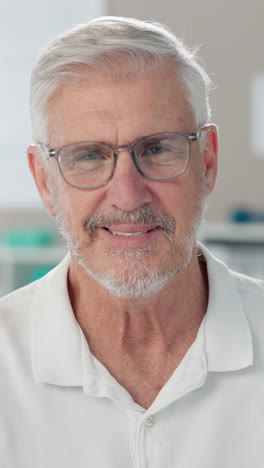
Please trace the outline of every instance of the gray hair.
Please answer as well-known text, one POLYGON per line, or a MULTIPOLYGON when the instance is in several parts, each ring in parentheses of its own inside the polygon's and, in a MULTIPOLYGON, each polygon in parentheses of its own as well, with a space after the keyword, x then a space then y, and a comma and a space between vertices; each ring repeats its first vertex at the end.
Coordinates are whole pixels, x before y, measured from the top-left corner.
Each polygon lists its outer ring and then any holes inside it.
POLYGON ((66 83, 77 78, 87 77, 91 67, 109 77, 113 74, 122 78, 139 75, 151 71, 168 62, 175 64, 185 89, 187 98, 193 110, 195 121, 197 128, 207 123, 210 118, 210 109, 208 95, 211 85, 211 81, 204 69, 199 63, 196 56, 197 50, 188 50, 178 38, 166 27, 158 23, 127 18, 115 17, 101 17, 71 29, 49 43, 39 57, 32 71, 30 100, 31 108, 32 136, 35 143, 48 144, 48 121, 47 114, 49 104, 57 91, 66 83))

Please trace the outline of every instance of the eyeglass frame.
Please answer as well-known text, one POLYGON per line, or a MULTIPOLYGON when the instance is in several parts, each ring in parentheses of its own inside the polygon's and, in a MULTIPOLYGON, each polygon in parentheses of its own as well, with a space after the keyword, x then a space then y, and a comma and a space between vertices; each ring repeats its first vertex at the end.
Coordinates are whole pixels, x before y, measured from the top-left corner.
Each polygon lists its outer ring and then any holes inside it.
POLYGON ((137 170, 142 177, 148 180, 163 182, 177 178, 185 172, 189 164, 191 152, 190 150, 192 142, 198 141, 201 137, 203 131, 211 131, 210 125, 208 124, 200 127, 197 132, 161 132, 138 138, 135 141, 128 145, 115 146, 109 143, 101 142, 94 140, 84 140, 64 145, 57 149, 49 148, 42 144, 36 145, 46 151, 50 158, 55 158, 60 172, 65 182, 72 187, 82 190, 93 190, 104 186, 112 179, 116 169, 118 153, 122 151, 128 151, 137 170), (61 167, 59 159, 60 153, 62 150, 70 146, 82 143, 97 144, 103 144, 108 147, 113 151, 113 164, 110 176, 101 184, 94 186, 81 187, 77 185, 70 183, 66 178, 61 167), (139 166, 138 166, 134 151, 135 145, 147 138, 154 138, 167 135, 177 135, 185 137, 189 147, 188 157, 187 162, 183 170, 178 174, 174 176, 163 178, 153 178, 145 174, 139 166))

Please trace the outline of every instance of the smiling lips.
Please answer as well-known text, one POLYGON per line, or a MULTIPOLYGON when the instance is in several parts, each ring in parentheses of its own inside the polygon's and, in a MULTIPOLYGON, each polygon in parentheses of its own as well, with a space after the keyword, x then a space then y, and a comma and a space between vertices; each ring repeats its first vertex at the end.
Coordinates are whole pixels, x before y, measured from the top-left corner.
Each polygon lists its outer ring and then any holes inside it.
POLYGON ((124 227, 123 230, 116 230, 105 227, 103 228, 112 234, 116 236, 127 237, 133 237, 138 236, 149 233, 150 232, 158 228, 156 227, 158 226, 151 226, 144 230, 135 230, 139 228, 138 227, 134 225, 130 225, 129 228, 124 227))

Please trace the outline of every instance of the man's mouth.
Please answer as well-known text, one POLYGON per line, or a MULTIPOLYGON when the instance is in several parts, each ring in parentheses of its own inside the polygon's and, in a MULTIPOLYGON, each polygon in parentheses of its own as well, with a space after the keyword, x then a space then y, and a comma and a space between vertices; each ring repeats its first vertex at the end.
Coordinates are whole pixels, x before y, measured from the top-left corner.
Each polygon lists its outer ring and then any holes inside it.
POLYGON ((153 228, 147 230, 136 232, 123 232, 111 230, 108 228, 105 227, 103 228, 112 234, 117 236, 130 237, 138 236, 153 231, 153 228))
POLYGON ((174 233, 175 227, 174 221, 166 215, 150 207, 145 207, 139 208, 131 212, 125 212, 118 210, 113 213, 99 214, 95 214, 88 219, 84 225, 85 230, 89 233, 91 240, 96 236, 100 229, 112 236, 112 240, 117 239, 124 240, 134 239, 135 244, 137 239, 144 242, 150 239, 156 232, 161 231, 165 234, 169 235, 174 233))

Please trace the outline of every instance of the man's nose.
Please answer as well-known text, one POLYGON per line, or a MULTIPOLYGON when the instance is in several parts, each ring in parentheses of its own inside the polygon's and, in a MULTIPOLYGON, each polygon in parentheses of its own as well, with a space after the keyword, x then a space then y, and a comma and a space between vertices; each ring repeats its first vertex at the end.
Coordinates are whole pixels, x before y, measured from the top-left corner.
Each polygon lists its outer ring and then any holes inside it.
POLYGON ((144 178, 138 171, 132 159, 130 152, 126 150, 123 150, 118 153, 115 172, 112 179, 108 184, 108 189, 107 196, 112 205, 117 207, 125 211, 130 211, 150 203, 152 200, 151 182, 144 178))

